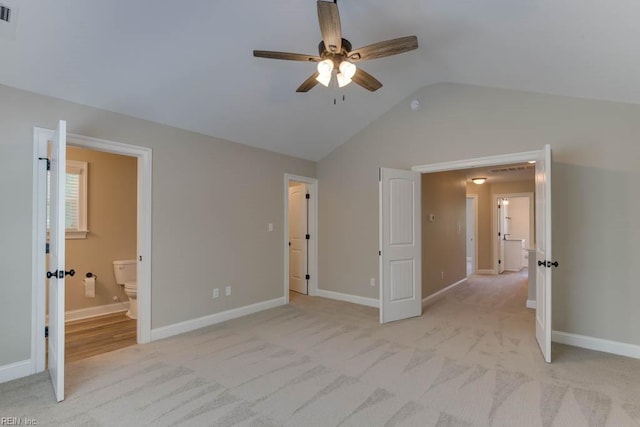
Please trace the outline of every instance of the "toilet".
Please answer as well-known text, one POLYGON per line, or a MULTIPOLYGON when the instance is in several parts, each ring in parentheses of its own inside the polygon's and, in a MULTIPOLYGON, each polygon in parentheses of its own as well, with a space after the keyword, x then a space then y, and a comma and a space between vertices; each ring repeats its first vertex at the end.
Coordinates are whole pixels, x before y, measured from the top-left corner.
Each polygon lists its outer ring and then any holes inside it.
POLYGON ((129 309, 126 314, 126 315, 132 319, 137 319, 137 270, 136 272, 137 264, 135 259, 130 260, 117 260, 113 261, 114 272, 117 285, 124 286, 124 290, 129 299, 129 309))

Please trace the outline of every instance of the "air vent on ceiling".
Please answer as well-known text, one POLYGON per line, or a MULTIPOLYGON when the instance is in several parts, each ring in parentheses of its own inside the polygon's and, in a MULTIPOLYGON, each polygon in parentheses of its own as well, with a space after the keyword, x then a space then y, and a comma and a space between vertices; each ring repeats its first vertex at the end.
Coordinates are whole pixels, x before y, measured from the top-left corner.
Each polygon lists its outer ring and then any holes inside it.
POLYGON ((531 170, 535 169, 535 166, 531 165, 522 165, 520 166, 511 166, 493 169, 490 170, 491 173, 505 173, 523 171, 531 170))
POLYGON ((5 6, 1 6, 0 4, 0 19, 1 21, 10 22, 11 16, 11 9, 5 6))

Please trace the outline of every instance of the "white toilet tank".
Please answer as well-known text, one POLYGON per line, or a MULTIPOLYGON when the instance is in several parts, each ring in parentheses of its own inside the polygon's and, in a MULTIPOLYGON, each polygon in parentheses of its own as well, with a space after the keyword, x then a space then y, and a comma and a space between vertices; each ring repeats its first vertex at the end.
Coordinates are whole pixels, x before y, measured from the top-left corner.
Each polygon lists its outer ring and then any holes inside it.
POLYGON ((137 263, 135 259, 129 260, 114 260, 113 264, 116 283, 120 285, 131 282, 135 282, 137 278, 136 269, 137 263))

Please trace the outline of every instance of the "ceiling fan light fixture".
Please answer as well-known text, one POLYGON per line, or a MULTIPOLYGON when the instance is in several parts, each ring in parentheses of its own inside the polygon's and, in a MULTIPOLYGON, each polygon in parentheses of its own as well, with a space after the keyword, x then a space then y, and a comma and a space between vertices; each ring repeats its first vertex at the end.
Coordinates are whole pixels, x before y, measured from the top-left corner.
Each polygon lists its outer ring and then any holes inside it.
POLYGON ((326 59, 324 60, 319 62, 317 66, 317 70, 320 75, 327 75, 331 78, 331 72, 333 71, 334 65, 333 61, 330 59, 326 59))
POLYGON ((356 65, 348 61, 345 60, 340 63, 339 68, 340 72, 350 81, 352 79, 356 72, 356 65))
POLYGON ((346 76, 344 73, 340 72, 341 73, 337 73, 336 78, 337 78, 338 86, 341 88, 351 83, 352 79, 346 76))
POLYGON ((475 177, 477 178, 472 178, 472 182, 478 185, 482 184, 488 179, 484 177, 475 177))
POLYGON ((321 73, 320 72, 316 78, 317 81, 326 87, 328 87, 332 77, 332 73, 330 72, 325 74, 321 73))

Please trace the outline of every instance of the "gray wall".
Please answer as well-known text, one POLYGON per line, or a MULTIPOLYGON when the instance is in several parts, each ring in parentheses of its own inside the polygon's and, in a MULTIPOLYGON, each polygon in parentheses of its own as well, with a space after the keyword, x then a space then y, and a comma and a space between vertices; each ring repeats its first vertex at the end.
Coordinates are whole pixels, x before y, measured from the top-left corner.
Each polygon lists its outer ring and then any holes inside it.
POLYGON ((437 84, 417 91, 318 163, 318 175, 321 187, 319 204, 320 238, 320 288, 373 298, 378 296, 378 289, 368 286, 367 277, 378 277, 378 170, 380 166, 404 169, 417 165, 541 149, 544 144, 551 144, 553 151, 553 259, 560 261, 560 268, 554 270, 553 327, 557 330, 640 345, 640 312, 637 308, 640 292, 637 280, 640 274, 640 185, 640 144, 640 106, 453 84, 437 84), (422 108, 414 112, 409 107, 409 101, 415 98, 421 100, 422 108))
POLYGON ((315 163, 305 161, 101 110, 0 86, 0 198, 4 201, 0 205, 0 292, 0 366, 27 359, 30 355, 31 324, 32 168, 33 127, 55 128, 58 119, 68 120, 68 132, 153 148, 152 287, 152 327, 155 328, 250 304, 283 296, 283 240, 284 172, 315 177, 315 163), (211 299, 212 287, 233 286, 232 296, 211 299), (274 223, 274 233, 267 232, 267 223, 274 223))

